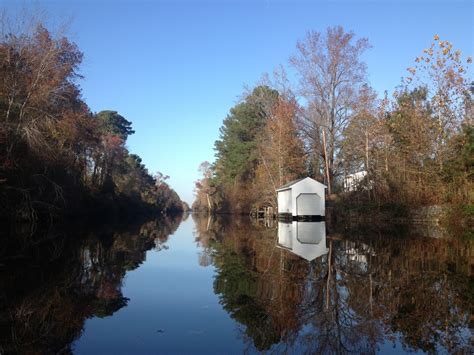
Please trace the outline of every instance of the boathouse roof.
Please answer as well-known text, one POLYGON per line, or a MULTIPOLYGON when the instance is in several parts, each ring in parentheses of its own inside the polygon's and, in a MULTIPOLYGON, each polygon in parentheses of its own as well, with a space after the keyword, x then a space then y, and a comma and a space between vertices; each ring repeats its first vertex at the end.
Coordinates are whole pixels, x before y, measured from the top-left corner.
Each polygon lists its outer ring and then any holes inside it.
POLYGON ((306 179, 309 179, 322 185, 325 187, 327 186, 309 177, 304 177, 306 178, 302 178, 294 180, 282 186, 275 190, 278 191, 276 192, 288 189, 292 186, 306 179))

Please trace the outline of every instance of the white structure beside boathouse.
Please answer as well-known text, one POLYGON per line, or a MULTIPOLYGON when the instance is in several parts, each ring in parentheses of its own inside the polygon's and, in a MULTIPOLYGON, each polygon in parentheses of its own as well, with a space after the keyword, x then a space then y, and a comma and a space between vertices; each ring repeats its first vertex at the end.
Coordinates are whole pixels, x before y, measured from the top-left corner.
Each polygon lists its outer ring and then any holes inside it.
POLYGON ((296 217, 307 216, 325 216, 325 185, 309 177, 307 177, 302 179, 296 180, 284 185, 276 190, 277 194, 278 208, 278 215, 284 215, 296 217))

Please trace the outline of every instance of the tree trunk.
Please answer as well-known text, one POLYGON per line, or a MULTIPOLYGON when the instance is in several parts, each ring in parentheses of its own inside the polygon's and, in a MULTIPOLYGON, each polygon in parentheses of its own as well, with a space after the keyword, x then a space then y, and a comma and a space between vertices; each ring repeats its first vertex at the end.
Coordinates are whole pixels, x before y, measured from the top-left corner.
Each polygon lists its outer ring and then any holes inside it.
POLYGON ((370 188, 369 171, 369 135, 367 130, 366 129, 365 136, 365 155, 366 160, 365 165, 366 170, 367 190, 369 201, 370 199, 370 191, 369 186, 370 188))
POLYGON ((332 240, 330 240, 329 245, 328 264, 327 282, 326 287, 326 310, 330 309, 329 308, 330 298, 330 284, 332 276, 332 240))
POLYGON ((209 193, 206 193, 207 200, 208 204, 208 209, 210 214, 212 211, 212 206, 211 201, 209 195, 209 193))
POLYGON ((329 163, 327 153, 326 144, 326 140, 325 129, 323 126, 322 132, 323 140, 323 144, 325 163, 325 168, 326 176, 328 191, 328 196, 331 195, 332 191, 331 190, 331 184, 329 170, 329 163))

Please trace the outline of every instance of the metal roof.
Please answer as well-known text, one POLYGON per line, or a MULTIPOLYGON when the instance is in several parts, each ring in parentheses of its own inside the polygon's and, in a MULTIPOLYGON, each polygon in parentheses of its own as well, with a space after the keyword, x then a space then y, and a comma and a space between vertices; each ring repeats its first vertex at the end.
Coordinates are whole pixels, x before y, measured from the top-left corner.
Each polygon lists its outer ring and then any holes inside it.
POLYGON ((302 178, 295 180, 294 180, 282 186, 275 191, 277 191, 286 189, 292 185, 293 185, 307 178, 305 177, 306 178, 302 178))
MULTIPOLYGON (((282 186, 275 190, 278 191, 276 192, 288 189, 293 185, 305 179, 310 178, 310 179, 315 181, 321 184, 321 183, 309 177, 305 177, 303 178, 297 179, 290 182, 282 186)), ((326 187, 323 183, 322 185, 326 187)))

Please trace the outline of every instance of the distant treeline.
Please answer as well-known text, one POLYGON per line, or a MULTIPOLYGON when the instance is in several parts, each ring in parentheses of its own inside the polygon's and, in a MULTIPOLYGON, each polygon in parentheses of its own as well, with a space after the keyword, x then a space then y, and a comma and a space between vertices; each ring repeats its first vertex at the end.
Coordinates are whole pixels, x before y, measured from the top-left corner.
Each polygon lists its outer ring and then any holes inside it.
POLYGON ((37 220, 46 217, 73 215, 94 215, 98 217, 178 211, 183 211, 183 204, 176 193, 166 182, 166 176, 159 173, 154 176, 150 175, 138 155, 130 153, 126 147, 127 137, 134 133, 130 122, 115 111, 92 112, 82 98, 78 81, 81 77, 78 71, 83 55, 76 45, 63 36, 54 36, 41 24, 34 25, 33 29, 11 33, 4 29, 9 27, 4 24, 0 29, 0 217, 9 220, 37 220))
POLYGON ((355 202, 374 206, 391 205, 397 207, 451 203, 473 205, 474 144, 473 111, 474 82, 468 76, 468 65, 473 61, 470 57, 463 59, 461 51, 454 49, 451 43, 435 35, 433 43, 423 50, 390 99, 387 94, 379 95, 369 86, 366 66, 361 57, 370 44, 366 38, 357 39, 353 32, 347 32, 341 27, 332 27, 324 33, 309 32, 303 40, 298 42, 296 53, 290 59, 291 68, 298 79, 296 84, 291 82, 282 66, 271 75, 265 75, 257 87, 244 93, 242 100, 231 109, 220 130, 220 139, 215 143, 216 159, 214 163, 203 162, 199 168, 204 177, 195 183, 197 197, 193 205, 193 209, 220 212, 247 212, 259 206, 276 206, 276 188, 294 179, 309 175, 326 185, 329 198, 350 203, 355 202))

